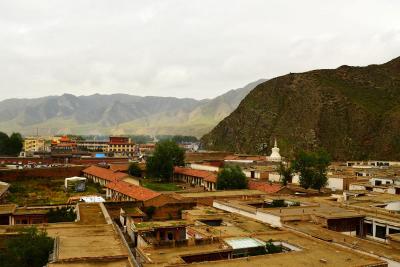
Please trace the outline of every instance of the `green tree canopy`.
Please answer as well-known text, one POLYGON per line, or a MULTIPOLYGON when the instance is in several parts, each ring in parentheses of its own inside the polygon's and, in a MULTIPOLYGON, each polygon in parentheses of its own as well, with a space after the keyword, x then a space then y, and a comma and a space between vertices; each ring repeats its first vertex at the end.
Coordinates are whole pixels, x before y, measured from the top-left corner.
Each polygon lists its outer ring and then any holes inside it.
POLYGON ((142 171, 139 166, 137 162, 132 162, 129 166, 128 170, 128 174, 132 176, 139 177, 141 177, 142 173, 142 171))
POLYGON ((282 162, 279 167, 278 171, 280 175, 280 180, 282 184, 282 185, 286 186, 287 184, 292 182, 293 173, 293 169, 290 167, 292 166, 284 165, 282 162))
POLYGON ((326 185, 327 181, 326 171, 330 163, 330 157, 328 153, 322 150, 315 152, 307 152, 303 151, 298 154, 292 164, 294 170, 300 173, 300 185, 304 188, 311 188, 319 190, 326 185))
POLYGON ((75 221, 76 217, 76 214, 73 208, 71 207, 60 207, 62 208, 57 207, 56 209, 50 209, 48 213, 47 212, 48 221, 49 223, 64 222, 70 222, 75 221))
POLYGON ((5 248, 0 254, 0 266, 7 267, 12 267, 16 266, 21 267, 41 267, 46 265, 48 261, 49 254, 53 249, 53 239, 47 236, 47 233, 43 230, 39 230, 35 227, 23 229, 16 237, 8 239, 5 243, 5 248))
POLYGON ((0 132, 0 154, 5 154, 5 149, 6 149, 9 138, 7 134, 3 132, 0 132))
POLYGON ((8 137, 6 133, 0 132, 0 154, 3 155, 7 155, 14 156, 18 155, 21 151, 23 147, 23 139, 20 133, 13 133, 9 136, 8 137))
POLYGON ((148 175, 155 178, 159 178, 163 181, 169 181, 173 174, 173 170, 174 166, 184 166, 184 159, 185 155, 184 150, 177 145, 176 142, 169 140, 164 140, 157 143, 153 155, 147 159, 146 164, 146 169, 148 175))
POLYGON ((248 186, 247 182, 247 178, 239 166, 235 165, 236 166, 229 166, 225 167, 218 173, 217 180, 217 189, 219 190, 234 189, 246 189, 248 186))

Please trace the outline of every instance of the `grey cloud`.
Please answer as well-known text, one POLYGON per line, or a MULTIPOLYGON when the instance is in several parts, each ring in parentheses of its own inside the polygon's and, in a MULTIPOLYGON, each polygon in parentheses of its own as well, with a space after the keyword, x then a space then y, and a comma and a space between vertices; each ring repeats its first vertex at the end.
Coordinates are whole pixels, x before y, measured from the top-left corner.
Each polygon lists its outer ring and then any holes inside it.
POLYGON ((77 95, 99 93, 127 93, 141 95, 154 95, 201 98, 212 97, 260 78, 269 78, 291 72, 305 71, 316 68, 332 68, 343 64, 360 65, 384 62, 400 55, 400 28, 400 1, 347 0, 331 1, 309 0, 296 1, 284 0, 185 0, 121 1, 101 0, 64 1, 58 0, 5 0, 0 2, 0 99, 15 97, 32 97, 68 93, 77 95))

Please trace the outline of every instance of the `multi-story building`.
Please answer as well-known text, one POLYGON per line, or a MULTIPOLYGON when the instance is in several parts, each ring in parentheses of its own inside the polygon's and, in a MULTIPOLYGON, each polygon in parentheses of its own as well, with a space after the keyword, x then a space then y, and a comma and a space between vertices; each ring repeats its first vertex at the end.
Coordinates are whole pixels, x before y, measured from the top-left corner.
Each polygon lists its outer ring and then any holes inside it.
POLYGON ((108 148, 108 142, 106 141, 88 140, 80 140, 78 141, 77 142, 77 146, 79 150, 83 151, 102 152, 107 152, 108 148))
POLYGON ((113 153, 115 157, 116 156, 132 156, 135 154, 136 150, 136 146, 134 142, 129 138, 128 137, 116 136, 110 136, 108 146, 108 151, 106 152, 113 153))
POLYGON ((23 147, 24 152, 42 152, 46 150, 45 143, 45 139, 41 137, 26 137, 24 140, 24 149, 23 147))
POLYGON ((53 140, 51 143, 51 152, 55 154, 71 154, 75 152, 77 152, 77 144, 75 140, 71 140, 68 136, 63 136, 57 140, 53 140))

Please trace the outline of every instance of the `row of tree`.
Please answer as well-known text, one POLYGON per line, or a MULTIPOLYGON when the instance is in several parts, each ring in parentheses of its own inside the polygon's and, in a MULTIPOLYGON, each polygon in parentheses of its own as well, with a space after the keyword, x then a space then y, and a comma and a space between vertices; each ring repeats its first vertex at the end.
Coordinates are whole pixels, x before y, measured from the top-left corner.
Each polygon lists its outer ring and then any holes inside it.
MULTIPOLYGON (((303 151, 297 154, 295 158, 288 165, 281 164, 279 170, 282 184, 286 185, 293 180, 292 179, 295 173, 299 173, 299 180, 300 186, 306 189, 310 188, 320 190, 327 184, 327 169, 331 160, 329 155, 325 150, 320 150, 315 152, 309 152, 303 151)), ((247 188, 247 178, 239 166, 227 166, 218 173, 217 180, 217 189, 221 190, 230 189, 242 189, 247 188)))
MULTIPOLYGON (((285 185, 292 181, 293 173, 298 173, 300 177, 300 186, 307 189, 310 188, 319 190, 327 184, 327 177, 326 173, 331 159, 327 152, 321 150, 314 152, 309 152, 303 151, 297 154, 295 158, 287 165, 281 164, 279 171, 282 184, 285 185)), ((154 154, 148 158, 146 165, 147 175, 151 177, 158 178, 162 182, 169 182, 173 175, 174 166, 184 166, 184 150, 178 146, 175 141, 167 139, 157 143, 154 154)), ((239 166, 227 166, 218 173, 216 186, 218 190, 233 189, 242 189, 247 188, 247 178, 239 166)), ((141 170, 137 164, 132 164, 129 169, 129 173, 134 176, 141 176, 141 170)))
POLYGON ((15 156, 17 156, 21 151, 23 147, 23 139, 20 133, 13 133, 9 136, 5 133, 4 132, 0 132, 0 155, 15 156))

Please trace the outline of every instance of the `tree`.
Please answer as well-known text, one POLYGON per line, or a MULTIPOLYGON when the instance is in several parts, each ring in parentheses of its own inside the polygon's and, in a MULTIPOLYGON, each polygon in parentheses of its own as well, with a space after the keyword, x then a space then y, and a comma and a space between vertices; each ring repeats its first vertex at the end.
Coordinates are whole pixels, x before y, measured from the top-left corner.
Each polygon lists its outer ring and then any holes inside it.
POLYGON ((23 139, 20 133, 12 133, 10 137, 9 138, 7 145, 7 149, 6 150, 8 155, 18 155, 21 151, 23 147, 23 139))
POLYGON ((0 154, 5 154, 5 152, 9 138, 8 135, 3 132, 0 132, 0 154))
POLYGON ((151 220, 156 210, 156 207, 154 206, 149 206, 145 208, 145 212, 149 219, 151 220))
POLYGON ((326 185, 327 181, 326 171, 330 163, 330 157, 328 153, 322 150, 315 152, 307 152, 303 151, 298 154, 292 164, 294 170, 300 173, 300 185, 304 188, 311 188, 319 190, 326 185))
POLYGON ((0 255, 0 266, 7 267, 17 266, 22 267, 40 267, 45 266, 48 261, 49 254, 53 249, 53 238, 47 236, 47 233, 43 230, 39 230, 35 227, 30 227, 22 230, 16 237, 6 240, 5 244, 5 248, 0 255))
POLYGON ((6 155, 10 155, 14 156, 18 155, 21 151, 23 146, 23 139, 20 133, 12 133, 10 137, 6 134, 2 132, 0 132, 0 154, 6 155))
POLYGON ((234 189, 246 189, 248 186, 247 182, 247 178, 239 166, 235 165, 237 166, 228 166, 224 168, 218 173, 217 180, 217 189, 219 190, 234 189))
POLYGON ((128 170, 128 174, 132 176, 139 177, 141 177, 142 173, 142 171, 139 166, 138 163, 134 162, 132 162, 129 166, 128 170))
POLYGON ((155 147, 155 150, 152 156, 148 158, 146 162, 146 166, 147 174, 152 177, 159 178, 163 181, 167 182, 172 178, 174 166, 184 166, 184 150, 177 145, 174 141, 168 140, 164 140, 157 143, 155 147))
POLYGON ((280 180, 283 186, 285 186, 289 183, 292 182, 293 171, 291 167, 282 163, 281 163, 279 167, 278 171, 280 175, 280 180))

